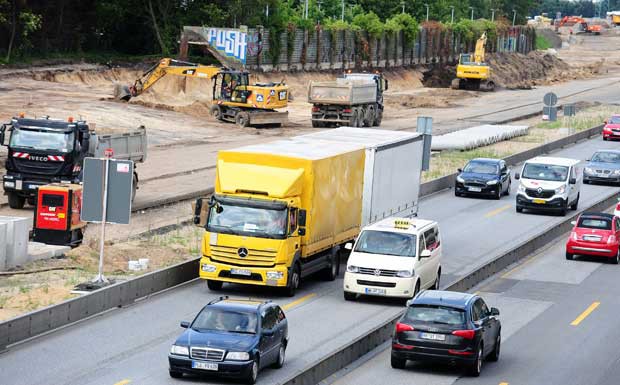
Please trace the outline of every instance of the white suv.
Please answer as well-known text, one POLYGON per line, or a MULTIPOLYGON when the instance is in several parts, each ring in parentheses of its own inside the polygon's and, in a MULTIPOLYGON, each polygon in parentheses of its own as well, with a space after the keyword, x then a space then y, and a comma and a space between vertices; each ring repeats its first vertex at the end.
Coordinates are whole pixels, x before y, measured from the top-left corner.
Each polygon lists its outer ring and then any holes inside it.
POLYGON ((362 230, 355 244, 347 243, 344 247, 351 250, 344 278, 344 300, 354 300, 358 294, 367 295, 411 298, 421 290, 429 288, 438 289, 441 271, 440 261, 442 246, 437 222, 419 219, 388 218, 377 223, 366 227, 362 230))

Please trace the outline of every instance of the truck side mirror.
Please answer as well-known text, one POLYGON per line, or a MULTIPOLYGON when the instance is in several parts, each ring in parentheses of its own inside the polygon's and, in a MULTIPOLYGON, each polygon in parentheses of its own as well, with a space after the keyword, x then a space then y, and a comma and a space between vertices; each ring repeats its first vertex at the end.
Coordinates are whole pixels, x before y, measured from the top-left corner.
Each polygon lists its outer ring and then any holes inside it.
POLYGON ((306 225, 306 217, 307 211, 303 209, 300 209, 298 213, 298 226, 301 227, 305 227, 306 225))
POLYGON ((90 145, 90 133, 86 132, 84 132, 82 137, 81 150, 82 153, 88 153, 90 145))
POLYGON ((301 228, 300 226, 297 231, 299 236, 305 236, 306 233, 305 228, 301 228))
POLYGON ((202 202, 207 198, 199 198, 192 204, 194 213, 193 222, 196 226, 201 227, 205 227, 207 222, 207 214, 208 216, 209 205, 202 202))
POLYGON ((576 178, 570 178, 569 180, 569 184, 573 184, 572 185, 576 184, 576 178))
POLYGON ((353 246, 353 243, 351 242, 347 242, 344 246, 345 249, 348 250, 352 250, 353 246))

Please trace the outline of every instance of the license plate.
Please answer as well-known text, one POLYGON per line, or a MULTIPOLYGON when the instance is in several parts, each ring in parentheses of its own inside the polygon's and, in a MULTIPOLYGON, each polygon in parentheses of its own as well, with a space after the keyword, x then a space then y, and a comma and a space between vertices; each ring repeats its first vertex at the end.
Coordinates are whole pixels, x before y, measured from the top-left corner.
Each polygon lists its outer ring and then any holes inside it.
POLYGON ((441 334, 429 333, 421 333, 420 336, 420 338, 424 339, 440 341, 444 341, 445 339, 445 335, 441 334))
POLYGON ((481 192, 482 190, 481 188, 477 187, 468 187, 468 191, 473 192, 481 192))
POLYGON ((230 271, 230 273, 234 275, 251 276, 251 271, 246 269, 240 269, 232 268, 230 271))
POLYGON ((545 204, 546 202, 545 200, 541 199, 533 199, 533 203, 540 204, 545 204))
POLYGON ((20 180, 16 180, 15 183, 15 189, 18 190, 22 190, 22 183, 24 183, 20 180))
POLYGON ((586 235, 582 238, 586 241, 593 241, 597 242, 601 240, 601 237, 588 236, 586 235))
POLYGON ((217 371, 218 369, 218 365, 217 363, 213 363, 203 362, 192 361, 192 368, 195 369, 200 369, 204 370, 217 371))
POLYGON ((365 293, 368 294, 382 294, 382 295, 386 293, 386 291, 385 289, 371 288, 365 288, 365 293))

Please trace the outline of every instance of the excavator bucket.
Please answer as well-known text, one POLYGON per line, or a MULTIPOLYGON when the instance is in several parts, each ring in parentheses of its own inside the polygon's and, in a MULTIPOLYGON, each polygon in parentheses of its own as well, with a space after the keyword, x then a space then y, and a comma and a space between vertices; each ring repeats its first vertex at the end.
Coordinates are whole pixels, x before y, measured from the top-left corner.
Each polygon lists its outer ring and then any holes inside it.
POLYGON ((130 91, 129 86, 123 85, 119 83, 116 83, 114 87, 114 95, 115 99, 120 100, 128 101, 130 100, 132 96, 130 91))

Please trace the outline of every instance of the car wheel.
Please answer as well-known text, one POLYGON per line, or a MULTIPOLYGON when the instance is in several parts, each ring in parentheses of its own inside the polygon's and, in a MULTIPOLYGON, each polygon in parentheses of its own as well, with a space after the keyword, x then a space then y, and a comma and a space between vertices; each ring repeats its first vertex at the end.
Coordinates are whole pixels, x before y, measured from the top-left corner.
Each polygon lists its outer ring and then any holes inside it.
POLYGON ((293 271, 290 278, 290 281, 286 289, 286 295, 290 297, 294 296, 299 286, 300 280, 300 269, 299 264, 295 264, 294 268, 293 266, 293 271))
POLYGON ((605 137, 603 137, 603 140, 605 141, 609 140, 605 137))
POLYGON ((573 260, 573 256, 574 258, 573 254, 572 254, 568 252, 566 252, 566 260, 573 260))
POLYGON ((519 206, 516 206, 516 211, 517 213, 521 213, 523 212, 523 208, 519 206))
POLYGON ((498 190, 497 193, 494 197, 494 199, 499 200, 501 199, 502 195, 503 188, 501 184, 498 186, 498 190))
POLYGON ((482 354, 483 350, 482 347, 482 343, 478 348, 475 361, 471 364, 470 369, 469 371, 471 376, 475 377, 479 377, 480 373, 481 373, 482 361, 482 354))
POLYGON ((344 291, 344 299, 347 301, 353 301, 357 298, 357 294, 355 293, 348 292, 344 291))
POLYGON ((509 181, 507 189, 505 193, 506 196, 509 196, 510 194, 511 186, 511 182, 509 181))
POLYGON ((620 260, 620 249, 619 249, 615 257, 611 261, 612 264, 617 264, 615 265, 619 264, 620 260))
POLYGON ((419 279, 416 283, 416 284, 413 295, 412 294, 412 298, 416 296, 420 291, 420 282, 419 279))
POLYGON ((493 352, 488 356, 489 361, 496 362, 499 360, 501 344, 501 333, 498 333, 495 344, 493 352))
POLYGON ((391 367, 395 369, 404 369, 406 366, 407 359, 398 358, 393 356, 391 358, 391 367))
POLYGON ((257 379, 259 370, 259 366, 258 359, 256 359, 252 362, 252 366, 248 375, 246 379, 246 383, 249 384, 255 384, 257 379))
POLYGON ((578 194, 577 198, 574 203, 570 206, 570 209, 574 211, 577 210, 580 196, 580 194, 578 194))
POLYGON ((175 378, 182 378, 183 374, 181 372, 172 370, 169 370, 169 373, 170 377, 175 378))
POLYGON ((283 341, 280 346, 280 347, 277 359, 273 366, 276 368, 282 368, 284 364, 285 358, 286 347, 284 341, 283 341))
POLYGON ((223 286, 223 282, 222 281, 208 280, 207 281, 207 285, 209 289, 213 291, 217 291, 221 290, 223 286))
POLYGON ((586 184, 590 184, 590 181, 589 180, 585 180, 584 178, 583 183, 586 184))
POLYGON ((433 290, 439 290, 440 282, 441 273, 441 269, 439 269, 437 273, 436 279, 432 287, 430 288, 433 290))
POLYGON ((461 195, 456 189, 455 187, 454 194, 456 197, 460 197, 461 195))

